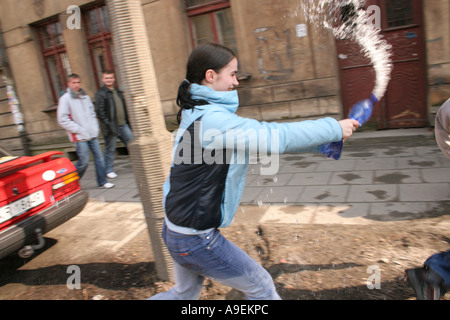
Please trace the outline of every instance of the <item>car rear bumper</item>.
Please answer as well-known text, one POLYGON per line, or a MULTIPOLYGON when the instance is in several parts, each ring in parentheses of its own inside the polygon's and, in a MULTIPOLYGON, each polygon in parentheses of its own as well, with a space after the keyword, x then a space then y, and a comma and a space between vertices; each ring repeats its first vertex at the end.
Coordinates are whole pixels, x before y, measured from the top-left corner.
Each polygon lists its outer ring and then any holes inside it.
POLYGON ((84 190, 81 190, 76 193, 54 203, 51 207, 0 232, 0 259, 23 248, 26 245, 36 240, 36 235, 35 230, 39 228, 43 235, 75 216, 82 211, 88 200, 88 192, 84 190))

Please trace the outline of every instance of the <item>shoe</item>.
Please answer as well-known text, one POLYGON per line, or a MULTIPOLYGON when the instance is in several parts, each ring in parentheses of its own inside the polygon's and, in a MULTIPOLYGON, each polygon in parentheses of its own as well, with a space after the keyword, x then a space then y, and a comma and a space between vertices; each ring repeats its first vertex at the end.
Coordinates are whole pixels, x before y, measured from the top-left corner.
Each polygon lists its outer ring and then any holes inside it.
POLYGON ((109 172, 111 173, 107 173, 106 176, 107 178, 112 179, 116 178, 118 175, 114 172, 109 172))
POLYGON ((407 277, 415 292, 418 300, 439 300, 444 295, 446 290, 441 286, 439 280, 440 276, 431 269, 421 268, 415 268, 406 270, 407 277))
POLYGON ((109 189, 114 187, 115 185, 111 183, 108 182, 103 185, 98 188, 102 189, 109 189))

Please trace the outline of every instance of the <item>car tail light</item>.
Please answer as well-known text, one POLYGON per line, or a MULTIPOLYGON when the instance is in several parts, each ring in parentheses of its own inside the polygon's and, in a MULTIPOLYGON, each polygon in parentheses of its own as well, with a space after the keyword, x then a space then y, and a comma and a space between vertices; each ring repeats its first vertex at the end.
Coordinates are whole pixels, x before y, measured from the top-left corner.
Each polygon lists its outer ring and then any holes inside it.
POLYGON ((55 200, 61 197, 65 196, 74 191, 79 189, 80 188, 79 177, 78 173, 75 171, 60 178, 54 181, 57 182, 52 186, 53 192, 53 196, 55 200))

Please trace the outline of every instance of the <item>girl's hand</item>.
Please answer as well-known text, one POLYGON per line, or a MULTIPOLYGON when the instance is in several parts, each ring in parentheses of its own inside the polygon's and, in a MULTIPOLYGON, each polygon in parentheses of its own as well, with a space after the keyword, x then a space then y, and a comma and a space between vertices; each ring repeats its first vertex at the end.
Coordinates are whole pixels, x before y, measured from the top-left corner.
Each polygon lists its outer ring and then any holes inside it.
POLYGON ((353 133, 360 125, 358 121, 353 119, 343 119, 345 120, 340 120, 339 123, 341 126, 343 134, 343 139, 345 140, 350 137, 353 133))

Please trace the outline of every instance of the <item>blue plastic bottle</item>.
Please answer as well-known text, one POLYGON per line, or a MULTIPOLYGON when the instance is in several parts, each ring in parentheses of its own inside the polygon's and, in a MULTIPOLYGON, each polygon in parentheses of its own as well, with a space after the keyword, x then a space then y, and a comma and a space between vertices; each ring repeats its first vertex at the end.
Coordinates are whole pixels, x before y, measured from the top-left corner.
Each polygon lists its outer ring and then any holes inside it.
MULTIPOLYGON (((373 92, 368 99, 362 100, 353 105, 351 109, 349 114, 349 118, 357 120, 361 126, 369 120, 371 116, 373 111, 373 107, 378 101, 373 92)), ((343 141, 334 142, 325 144, 321 146, 320 151, 321 153, 326 155, 329 159, 331 157, 336 160, 340 159, 343 147, 343 141)))
POLYGON ((357 120, 361 126, 369 120, 372 114, 373 108, 373 107, 378 101, 378 100, 373 93, 372 93, 370 97, 367 99, 358 102, 354 105, 352 107, 349 114, 349 118, 357 120))

